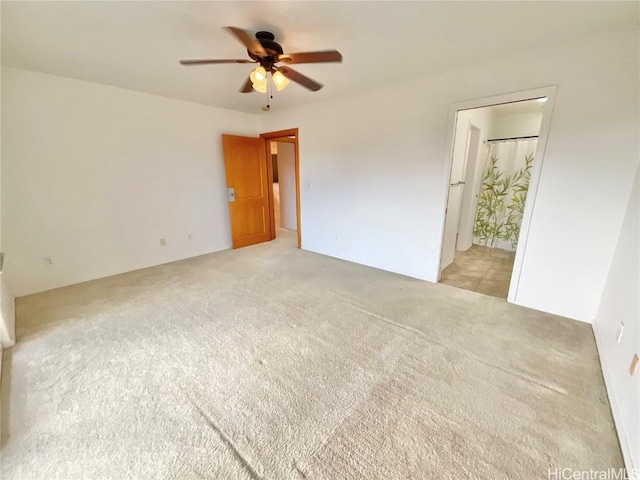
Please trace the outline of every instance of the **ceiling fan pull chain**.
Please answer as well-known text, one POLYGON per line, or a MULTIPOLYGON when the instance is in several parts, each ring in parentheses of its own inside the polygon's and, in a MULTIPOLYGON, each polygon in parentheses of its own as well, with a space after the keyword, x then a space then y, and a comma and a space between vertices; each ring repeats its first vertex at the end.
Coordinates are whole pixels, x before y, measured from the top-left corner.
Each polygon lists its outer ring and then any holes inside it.
POLYGON ((270 99, 273 98, 271 94, 271 85, 267 78, 266 92, 267 98, 267 104, 260 108, 267 113, 270 109, 270 99))
POLYGON ((271 80, 272 81, 268 82, 268 86, 269 104, 273 97, 273 89, 274 85, 273 80, 273 72, 271 72, 271 80))

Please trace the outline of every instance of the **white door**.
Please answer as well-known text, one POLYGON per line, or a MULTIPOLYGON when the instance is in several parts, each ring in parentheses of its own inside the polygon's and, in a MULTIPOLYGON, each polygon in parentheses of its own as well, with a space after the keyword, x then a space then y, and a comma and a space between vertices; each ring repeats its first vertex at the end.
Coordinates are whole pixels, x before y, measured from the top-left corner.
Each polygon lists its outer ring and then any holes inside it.
POLYGON ((463 125, 456 124, 456 134, 454 139, 454 143, 450 182, 445 224, 443 244, 440 270, 442 270, 452 263, 455 255, 460 214, 465 182, 465 173, 467 153, 469 138, 469 120, 463 125))
POLYGON ((466 251, 473 245, 473 229, 475 221, 476 209, 478 201, 478 196, 481 184, 483 164, 480 161, 479 155, 481 135, 481 130, 470 123, 469 140, 467 151, 465 172, 465 183, 461 200, 460 214, 456 247, 457 251, 466 251))
POLYGON ((455 254, 457 238, 457 228, 459 220, 462 195, 464 185, 460 179, 450 185, 449 195, 447 207, 447 213, 445 227, 443 249, 442 254, 441 271, 453 262, 455 254))

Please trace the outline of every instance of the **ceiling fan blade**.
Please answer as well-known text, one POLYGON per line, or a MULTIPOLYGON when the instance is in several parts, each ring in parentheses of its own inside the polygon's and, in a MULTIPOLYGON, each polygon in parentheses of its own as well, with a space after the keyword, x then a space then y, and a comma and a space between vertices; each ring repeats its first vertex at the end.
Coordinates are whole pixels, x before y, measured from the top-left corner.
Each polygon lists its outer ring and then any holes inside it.
POLYGON ((308 77, 288 67, 282 67, 277 68, 284 76, 293 81, 303 86, 308 89, 313 91, 317 91, 321 89, 323 85, 308 77))
POLYGON ((180 60, 180 65, 190 66, 195 65, 218 64, 226 64, 235 63, 239 64, 252 63, 258 63, 247 59, 194 59, 196 60, 190 59, 185 60, 180 60))
POLYGON ((257 39, 253 37, 247 32, 237 27, 229 26, 223 27, 237 38, 241 43, 243 43, 250 52, 259 57, 266 57, 267 53, 257 39))
POLYGON ((337 62, 342 62, 342 55, 336 50, 329 50, 327 51, 307 52, 284 54, 278 56, 277 61, 287 64, 312 63, 337 62))
POLYGON ((252 86, 252 81, 250 77, 247 77, 246 81, 244 83, 240 89, 240 92, 243 93, 249 93, 253 91, 254 90, 252 86))

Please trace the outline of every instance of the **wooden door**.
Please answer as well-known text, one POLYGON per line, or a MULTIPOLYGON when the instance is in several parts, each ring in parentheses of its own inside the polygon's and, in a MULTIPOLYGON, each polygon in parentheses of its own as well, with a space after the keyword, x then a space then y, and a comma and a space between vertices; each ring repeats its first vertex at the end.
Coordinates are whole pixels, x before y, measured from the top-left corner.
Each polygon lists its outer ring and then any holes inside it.
POLYGON ((228 190, 229 209, 233 248, 239 248, 271 240, 271 226, 268 189, 269 185, 268 166, 266 156, 266 147, 264 139, 229 135, 222 135, 225 164, 226 178, 228 190))

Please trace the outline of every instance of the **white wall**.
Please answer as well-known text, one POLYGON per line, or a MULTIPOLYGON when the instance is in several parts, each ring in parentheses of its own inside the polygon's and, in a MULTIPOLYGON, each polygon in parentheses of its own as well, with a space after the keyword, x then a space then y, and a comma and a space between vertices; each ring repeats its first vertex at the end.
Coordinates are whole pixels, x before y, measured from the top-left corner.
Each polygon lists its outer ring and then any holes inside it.
MULTIPOLYGON (((1 360, 2 348, 12 346, 15 342, 15 301, 13 295, 9 289, 4 275, 0 268, 0 366, 1 360)), ((1 178, 2 162, 0 162, 0 253, 2 250, 1 219, 1 178)), ((2 86, 1 73, 1 66, 0 69, 0 91, 2 86)), ((1 117, 0 119, 0 132, 1 130, 1 117)))
POLYGON ((297 230, 296 205, 295 180, 295 147, 293 143, 281 142, 277 142, 279 184, 281 223, 282 228, 293 230, 297 230))
POLYGON ((437 281, 448 173, 446 153, 448 108, 453 103, 557 84, 559 88, 536 202, 524 258, 517 303, 537 309, 591 322, 595 316, 638 161, 638 27, 634 27, 556 46, 539 49, 454 70, 369 91, 355 92, 352 96, 283 111, 274 108, 265 119, 264 131, 300 127, 301 220, 303 248, 430 281, 437 281))
POLYGON ((174 100, 108 86, 11 68, 2 68, 2 246, 6 253, 5 274, 13 293, 17 296, 194 256, 230 247, 230 238, 224 169, 220 137, 221 133, 258 134, 258 116, 174 100), (55 265, 47 267, 42 258, 51 256, 55 265), (159 238, 166 238, 167 246, 161 248, 159 238))
POLYGON ((533 136, 539 134, 542 120, 543 112, 528 112, 526 113, 498 114, 494 115, 493 129, 491 138, 509 138, 521 136, 533 136))
POLYGON ((634 354, 640 354, 640 169, 635 176, 634 188, 630 197, 609 273, 594 324, 594 328, 604 376, 616 425, 627 467, 640 469, 640 413, 638 409, 640 402, 640 368, 633 377, 628 372, 634 354), (620 344, 617 344, 617 338, 621 322, 625 324, 620 344))

